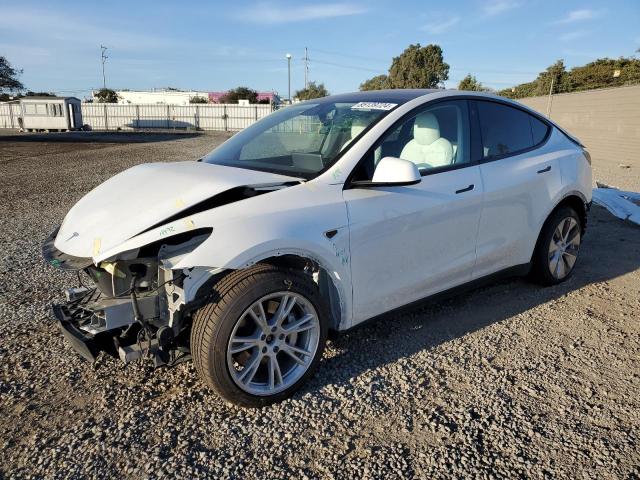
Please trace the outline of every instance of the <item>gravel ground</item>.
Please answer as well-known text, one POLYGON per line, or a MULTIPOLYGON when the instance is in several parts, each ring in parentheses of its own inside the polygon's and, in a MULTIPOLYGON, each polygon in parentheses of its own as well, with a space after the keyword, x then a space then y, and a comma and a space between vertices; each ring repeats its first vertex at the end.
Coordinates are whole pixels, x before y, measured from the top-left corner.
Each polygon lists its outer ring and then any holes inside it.
MULTIPOLYGON (((84 142, 64 142, 65 134, 11 136, 0 133, 0 208, 2 223, 0 266, 0 450, 0 478, 116 477, 121 478, 370 478, 503 477, 638 478, 640 474, 640 298, 640 228, 619 220, 595 206, 576 273, 566 284, 543 289, 520 280, 509 281, 379 320, 330 342, 317 376, 293 399, 261 410, 246 410, 227 405, 200 384, 191 363, 156 371, 144 364, 123 365, 105 356, 92 365, 81 360, 63 341, 49 313, 49 303, 61 298, 61 288, 73 283, 73 278, 49 267, 40 258, 40 244, 78 198, 115 173, 140 162, 197 158, 223 139, 222 135, 83 134, 84 142)), ((604 183, 625 185, 640 165, 611 171, 604 183)))

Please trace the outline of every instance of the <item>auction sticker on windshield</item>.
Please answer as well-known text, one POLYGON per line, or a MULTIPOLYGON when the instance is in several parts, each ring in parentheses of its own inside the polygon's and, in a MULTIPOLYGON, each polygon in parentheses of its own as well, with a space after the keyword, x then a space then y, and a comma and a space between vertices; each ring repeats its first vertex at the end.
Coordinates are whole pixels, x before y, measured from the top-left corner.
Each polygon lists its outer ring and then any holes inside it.
POLYGON ((352 110, 391 110, 398 105, 395 103, 371 102, 359 102, 351 107, 352 110))

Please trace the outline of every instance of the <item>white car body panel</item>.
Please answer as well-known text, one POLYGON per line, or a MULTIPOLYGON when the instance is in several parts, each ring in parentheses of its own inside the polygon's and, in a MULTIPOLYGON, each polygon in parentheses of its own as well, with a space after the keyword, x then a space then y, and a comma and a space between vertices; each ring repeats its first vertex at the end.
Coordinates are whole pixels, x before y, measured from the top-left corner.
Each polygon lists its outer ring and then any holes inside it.
MULTIPOLYGON (((529 262, 542 222, 564 196, 578 192, 586 202, 591 201, 591 171, 579 147, 554 128, 546 145, 520 155, 424 176, 418 185, 343 190, 348 177, 371 146, 402 116, 428 101, 461 95, 445 90, 417 97, 399 106, 358 138, 333 166, 312 180, 194 214, 140 233, 199 202, 235 187, 297 182, 300 178, 197 162, 140 165, 115 176, 82 198, 68 213, 55 241, 56 248, 69 255, 91 259, 96 265, 158 240, 195 229, 212 228, 213 232, 201 245, 177 260, 172 269, 199 268, 198 272, 239 269, 270 257, 292 254, 315 261, 330 275, 340 300, 339 330, 346 329, 376 315, 507 267, 529 262), (536 173, 549 164, 552 168, 548 174, 536 173), (458 194, 454 193, 472 184, 474 189, 458 194), (325 233, 336 229, 336 234, 329 239, 325 233)), ((466 92, 468 96, 486 98, 491 96, 466 92)))
POLYGON ((522 154, 480 164, 485 193, 483 210, 479 227, 477 246, 477 263, 473 273, 473 278, 480 278, 509 267, 526 263, 530 261, 540 231, 546 218, 564 196, 572 191, 590 191, 590 177, 588 185, 577 182, 568 185, 562 174, 576 169, 568 166, 576 163, 582 155, 576 153, 576 148, 561 132, 553 129, 547 142, 541 147, 522 154))
MULTIPOLYGON (((119 173, 88 193, 74 205, 67 215, 61 227, 55 244, 58 249, 76 257, 100 257, 100 253, 111 250, 144 230, 201 201, 238 186, 290 182, 300 180, 292 177, 197 162, 176 162, 142 164, 119 173)), ((175 233, 169 229, 163 236, 175 233)))
POLYGON ((548 145, 557 139, 551 138, 545 146, 536 150, 480 164, 485 192, 484 205, 479 228, 477 250, 478 259, 473 278, 481 277, 511 266, 529 262, 542 223, 548 214, 549 205, 559 195, 562 185, 557 152, 548 145))
POLYGON ((354 301, 354 324, 419 299, 471 280, 471 274, 476 260, 475 245, 482 204, 482 184, 478 165, 423 177, 417 185, 345 190, 344 195, 348 208, 351 233, 351 255, 354 301), (473 190, 456 194, 457 190, 463 189, 474 184, 473 190))

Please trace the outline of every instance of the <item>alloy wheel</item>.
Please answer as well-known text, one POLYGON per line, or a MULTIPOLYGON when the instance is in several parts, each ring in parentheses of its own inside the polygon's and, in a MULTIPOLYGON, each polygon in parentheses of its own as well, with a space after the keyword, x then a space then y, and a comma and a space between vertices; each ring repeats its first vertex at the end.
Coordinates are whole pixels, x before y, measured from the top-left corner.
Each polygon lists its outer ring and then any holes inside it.
POLYGON ((558 281, 570 274, 576 262, 581 240, 580 224, 572 217, 567 217, 559 222, 552 236, 548 251, 549 271, 558 281))
POLYGON ((300 294, 289 291, 283 291, 264 296, 253 303, 244 311, 233 328, 227 347, 227 366, 236 385, 248 393, 260 396, 269 396, 280 392, 294 385, 306 372, 314 359, 319 344, 320 326, 317 312, 309 300, 300 294))

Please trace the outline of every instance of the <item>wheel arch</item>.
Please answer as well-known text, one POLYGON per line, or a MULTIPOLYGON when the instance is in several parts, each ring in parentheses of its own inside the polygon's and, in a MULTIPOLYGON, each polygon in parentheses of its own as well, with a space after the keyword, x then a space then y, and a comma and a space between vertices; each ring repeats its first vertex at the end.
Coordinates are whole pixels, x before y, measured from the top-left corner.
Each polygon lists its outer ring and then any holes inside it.
POLYGON ((581 235, 585 234, 588 216, 589 205, 583 194, 577 191, 573 191, 566 194, 551 210, 547 215, 538 230, 538 234, 534 249, 531 255, 532 260, 539 246, 544 228, 544 227, 556 211, 561 208, 567 206, 573 209, 578 215, 581 221, 581 235))
POLYGON ((271 256, 263 259, 258 263, 264 263, 284 268, 288 268, 300 271, 313 276, 319 288, 322 297, 328 299, 328 304, 330 316, 328 328, 333 331, 338 331, 342 322, 342 316, 344 312, 344 292, 342 292, 342 285, 338 284, 336 280, 329 269, 317 260, 310 257, 290 253, 288 254, 271 256))
POLYGON ((581 193, 576 191, 577 192, 572 192, 565 196, 563 198, 554 208, 547 217, 547 220, 555 211, 564 206, 571 207, 579 215, 581 222, 581 234, 583 234, 586 230, 588 216, 587 216, 589 208, 586 199, 581 193))
POLYGON ((257 258, 240 268, 226 269, 211 277, 199 287, 196 298, 203 298, 211 287, 223 277, 235 271, 245 269, 257 264, 267 264, 283 268, 296 270, 312 276, 318 285, 322 297, 328 299, 328 307, 330 315, 328 328, 332 331, 338 331, 346 328, 348 318, 347 314, 349 298, 343 284, 327 264, 311 255, 306 255, 300 252, 293 253, 273 252, 257 258))

